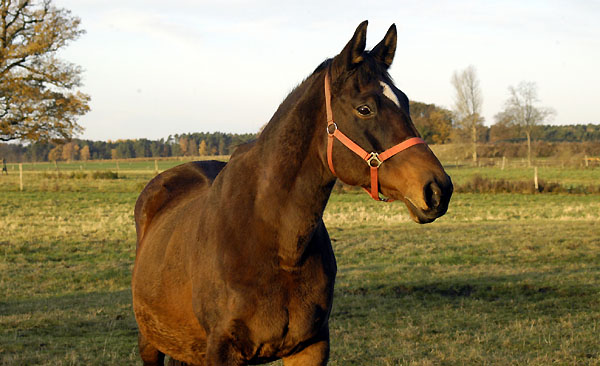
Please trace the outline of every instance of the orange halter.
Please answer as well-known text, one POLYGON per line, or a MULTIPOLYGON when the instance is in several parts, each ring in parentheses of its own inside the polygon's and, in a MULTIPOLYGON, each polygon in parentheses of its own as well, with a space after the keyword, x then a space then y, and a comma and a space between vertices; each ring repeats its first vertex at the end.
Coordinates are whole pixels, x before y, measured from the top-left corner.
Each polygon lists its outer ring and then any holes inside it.
POLYGON ((410 138, 388 149, 381 153, 372 152, 368 153, 339 130, 333 119, 331 104, 331 97, 329 71, 325 76, 325 93, 327 120, 327 132, 328 136, 327 153, 327 158, 329 167, 332 173, 337 177, 333 165, 332 155, 333 149, 333 140, 336 138, 349 149, 366 161, 370 168, 371 184, 371 190, 370 191, 365 188, 372 198, 378 201, 391 202, 392 200, 384 198, 380 198, 379 194, 378 177, 378 170, 383 162, 396 154, 417 144, 425 144, 425 141, 418 137, 410 138))

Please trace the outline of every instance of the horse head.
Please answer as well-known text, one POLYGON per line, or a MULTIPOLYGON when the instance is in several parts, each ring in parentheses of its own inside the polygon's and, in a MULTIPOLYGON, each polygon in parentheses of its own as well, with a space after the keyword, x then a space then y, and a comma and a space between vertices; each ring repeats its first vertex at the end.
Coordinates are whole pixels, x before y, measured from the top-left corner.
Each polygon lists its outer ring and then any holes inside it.
POLYGON ((372 196, 378 200, 379 193, 393 200, 400 200, 405 203, 413 220, 419 223, 428 223, 443 215, 447 210, 453 187, 451 180, 434 154, 422 140, 410 117, 408 97, 396 87, 388 73, 396 52, 397 34, 395 24, 390 27, 383 40, 370 51, 365 51, 367 20, 359 25, 352 38, 340 53, 326 64, 325 90, 329 124, 327 130, 329 137, 327 149, 322 144, 321 153, 323 161, 338 178, 349 185, 360 186, 372 192, 372 196))

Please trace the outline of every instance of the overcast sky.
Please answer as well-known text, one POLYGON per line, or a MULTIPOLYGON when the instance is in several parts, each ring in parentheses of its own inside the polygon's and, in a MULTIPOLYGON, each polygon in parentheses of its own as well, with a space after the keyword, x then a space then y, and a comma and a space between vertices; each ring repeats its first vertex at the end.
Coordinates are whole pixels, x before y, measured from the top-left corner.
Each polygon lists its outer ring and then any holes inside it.
POLYGON ((255 132, 269 119, 285 96, 322 61, 339 53, 362 20, 369 19, 367 47, 372 49, 393 22, 398 26, 398 49, 390 72, 398 87, 414 100, 452 108, 453 92, 450 80, 453 71, 475 65, 484 97, 483 114, 489 126, 508 97, 508 87, 525 80, 537 82, 540 104, 557 110, 553 124, 599 123, 600 73, 600 1, 505 1, 313 1, 227 0, 223 1, 163 0, 55 0, 55 6, 69 9, 82 20, 82 28, 88 32, 62 52, 60 56, 83 67, 84 91, 92 97, 91 111, 79 120, 85 131, 80 138, 97 140, 136 138, 158 139, 175 133, 196 132, 255 132))

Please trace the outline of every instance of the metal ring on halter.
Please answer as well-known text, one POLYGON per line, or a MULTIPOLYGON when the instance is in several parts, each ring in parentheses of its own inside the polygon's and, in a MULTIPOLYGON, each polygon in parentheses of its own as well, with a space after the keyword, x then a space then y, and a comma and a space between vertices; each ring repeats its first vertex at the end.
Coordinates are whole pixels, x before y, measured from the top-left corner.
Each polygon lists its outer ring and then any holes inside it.
POLYGON ((336 123, 334 122, 330 122, 332 123, 328 124, 326 128, 327 130, 328 135, 333 135, 338 128, 336 123), (333 126, 333 131, 330 131, 330 127, 333 126))
POLYGON ((366 160, 367 164, 371 167, 375 168, 379 168, 379 166, 384 162, 380 160, 379 155, 379 154, 375 152, 371 152, 370 155, 371 155, 369 159, 366 160))

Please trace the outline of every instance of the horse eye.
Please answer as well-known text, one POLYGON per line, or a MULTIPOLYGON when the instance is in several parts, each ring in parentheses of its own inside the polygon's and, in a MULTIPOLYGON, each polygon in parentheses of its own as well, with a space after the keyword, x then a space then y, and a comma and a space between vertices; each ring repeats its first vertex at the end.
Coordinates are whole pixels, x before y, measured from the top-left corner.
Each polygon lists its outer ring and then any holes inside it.
POLYGON ((367 105, 362 105, 357 108, 358 113, 359 113, 364 116, 367 116, 371 114, 372 112, 369 106, 367 105))

